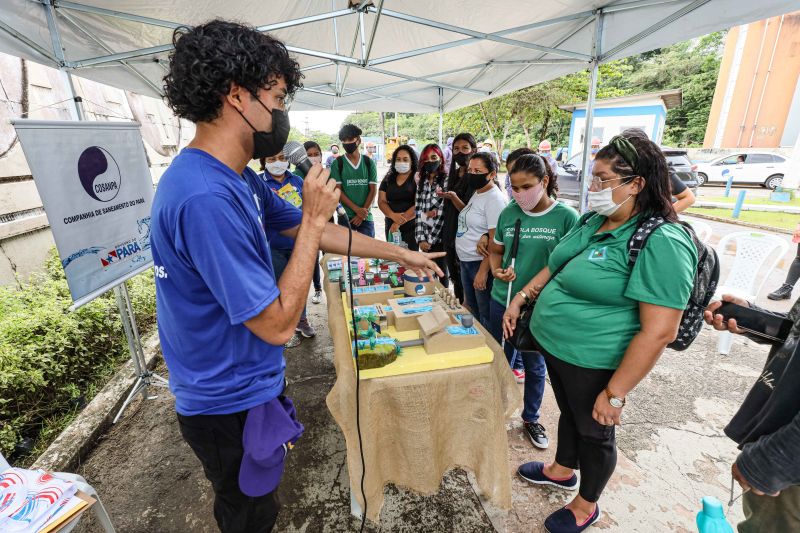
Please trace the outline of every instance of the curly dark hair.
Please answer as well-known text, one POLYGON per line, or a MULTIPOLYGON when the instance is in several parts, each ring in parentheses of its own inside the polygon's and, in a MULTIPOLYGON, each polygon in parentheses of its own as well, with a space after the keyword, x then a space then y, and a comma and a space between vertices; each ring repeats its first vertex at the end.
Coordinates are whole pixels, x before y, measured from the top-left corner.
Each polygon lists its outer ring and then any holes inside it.
POLYGON ((299 65, 289 54, 283 43, 265 33, 258 32, 253 27, 217 19, 192 28, 184 27, 177 28, 173 35, 174 49, 170 55, 169 73, 164 77, 164 93, 171 108, 180 117, 195 122, 209 122, 219 117, 222 107, 222 97, 229 92, 232 81, 256 96, 259 89, 274 86, 276 77, 281 77, 287 84, 287 93, 291 95, 302 87, 299 65))
POLYGON ((353 124, 346 124, 339 129, 338 137, 341 142, 347 139, 358 137, 362 135, 362 130, 357 126, 353 124))
MULTIPOLYGON (((548 162, 538 154, 532 153, 524 153, 516 158, 511 174, 524 173, 532 175, 541 180, 546 176, 548 177, 548 183, 546 191, 547 196, 556 199, 558 190, 557 175, 548 162)), ((512 160, 510 154, 507 160, 512 160)), ((524 150, 530 150, 523 147, 524 150)))
POLYGON ((621 183, 629 183, 639 176, 644 179, 644 186, 635 198, 636 206, 642 217, 649 217, 660 216, 671 222, 677 221, 677 216, 672 205, 668 166, 664 155, 659 146, 653 142, 640 130, 632 128, 624 130, 620 135, 632 143, 639 160, 633 165, 611 144, 605 146, 597 152, 594 160, 604 160, 608 161, 613 172, 621 176, 630 176, 621 183))

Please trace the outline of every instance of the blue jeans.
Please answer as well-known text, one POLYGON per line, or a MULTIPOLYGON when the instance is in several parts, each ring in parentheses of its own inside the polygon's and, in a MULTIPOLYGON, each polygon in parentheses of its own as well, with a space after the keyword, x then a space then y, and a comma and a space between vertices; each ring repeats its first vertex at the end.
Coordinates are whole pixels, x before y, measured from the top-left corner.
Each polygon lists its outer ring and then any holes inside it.
MULTIPOLYGON (((374 226, 374 222, 365 220, 358 226, 353 226, 353 230, 366 236, 374 238, 375 236, 374 226)), ((341 217, 337 215, 337 220, 339 225, 347 227, 347 221, 341 217)))
MULTIPOLYGON (((510 365, 514 360, 513 369, 525 369, 525 374, 522 419, 527 422, 538 422, 539 418, 545 385, 546 369, 544 358, 540 352, 518 352, 507 342, 505 348, 505 354, 510 365)), ((491 326, 489 330, 499 343, 502 339, 502 317, 507 307, 491 298, 489 319, 491 326)))
MULTIPOLYGON (((292 250, 288 250, 270 249, 275 277, 276 285, 287 265, 292 253, 292 250)), ((306 318, 306 309, 305 306, 301 315, 301 320, 306 318)))
POLYGON ((482 261, 461 261, 460 265, 465 304, 469 307, 474 316, 486 329, 490 329, 489 320, 490 315, 489 308, 493 278, 490 272, 487 278, 486 287, 484 290, 477 290, 472 286, 482 261))

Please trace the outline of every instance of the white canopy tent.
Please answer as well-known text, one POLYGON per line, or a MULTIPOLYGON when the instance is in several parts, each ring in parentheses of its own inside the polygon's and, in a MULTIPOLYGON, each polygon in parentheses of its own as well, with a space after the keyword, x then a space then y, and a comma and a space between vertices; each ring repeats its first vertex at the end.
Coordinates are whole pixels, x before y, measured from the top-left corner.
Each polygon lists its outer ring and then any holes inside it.
POLYGON ((437 112, 442 113, 587 68, 591 71, 586 128, 591 128, 598 64, 719 30, 791 11, 798 0, 549 0, 505 0, 493 3, 482 0, 307 0, 299 2, 290 0, 181 0, 159 1, 133 0, 4 0, 0 6, 0 51, 52 66, 65 72, 143 94, 160 97, 173 30, 181 25, 194 25, 217 17, 246 22, 281 39, 296 57, 305 73, 304 87, 293 99, 292 110, 335 109, 411 112, 437 112))

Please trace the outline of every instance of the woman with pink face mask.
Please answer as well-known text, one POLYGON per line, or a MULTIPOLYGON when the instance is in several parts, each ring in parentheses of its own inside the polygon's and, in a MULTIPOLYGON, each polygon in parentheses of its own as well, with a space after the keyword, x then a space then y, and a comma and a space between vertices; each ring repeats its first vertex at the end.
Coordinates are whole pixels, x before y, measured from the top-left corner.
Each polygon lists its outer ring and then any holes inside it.
MULTIPOLYGON (((557 189, 556 176, 546 161, 536 154, 527 154, 515 160, 510 176, 512 200, 501 213, 493 239, 489 246, 491 268, 494 278, 490 304, 490 316, 491 332, 499 343, 503 339, 502 320, 505 312, 509 285, 513 296, 546 266, 551 251, 576 223, 579 217, 575 210, 555 200, 557 189), (519 245, 514 268, 509 267, 516 220, 520 221, 519 245)), ((518 368, 516 361, 521 359, 524 370, 524 396, 522 416, 524 431, 535 447, 542 449, 547 448, 549 443, 544 427, 539 423, 540 409, 545 383, 546 369, 543 357, 539 352, 517 353, 510 344, 505 343, 505 352, 510 364, 518 368)))

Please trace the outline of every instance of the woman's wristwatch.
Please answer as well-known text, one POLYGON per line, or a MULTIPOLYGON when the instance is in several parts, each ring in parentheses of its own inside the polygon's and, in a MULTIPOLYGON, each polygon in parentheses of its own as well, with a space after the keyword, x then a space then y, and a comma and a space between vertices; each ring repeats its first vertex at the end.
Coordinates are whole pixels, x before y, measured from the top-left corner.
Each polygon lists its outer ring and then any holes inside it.
POLYGON ((611 406, 615 408, 620 409, 624 407, 626 403, 626 399, 614 396, 612 392, 606 387, 605 392, 609 402, 611 406))
POLYGON ((525 304, 531 303, 530 302, 530 297, 523 291, 525 290, 520 290, 517 294, 522 296, 523 299, 525 304))

